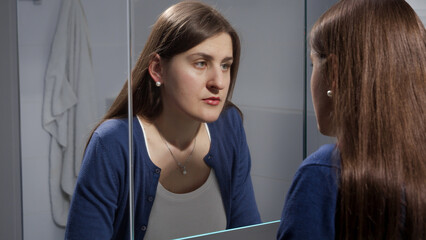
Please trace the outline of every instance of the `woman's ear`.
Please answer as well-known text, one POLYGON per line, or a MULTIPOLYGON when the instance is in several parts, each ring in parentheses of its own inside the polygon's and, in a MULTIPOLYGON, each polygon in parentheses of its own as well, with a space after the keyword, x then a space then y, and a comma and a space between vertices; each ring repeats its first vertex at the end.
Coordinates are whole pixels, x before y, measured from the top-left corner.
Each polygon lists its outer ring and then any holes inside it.
POLYGON ((160 83, 161 84, 163 83, 162 76, 162 70, 161 57, 157 54, 155 54, 152 58, 149 64, 148 69, 149 73, 151 77, 156 83, 160 83))

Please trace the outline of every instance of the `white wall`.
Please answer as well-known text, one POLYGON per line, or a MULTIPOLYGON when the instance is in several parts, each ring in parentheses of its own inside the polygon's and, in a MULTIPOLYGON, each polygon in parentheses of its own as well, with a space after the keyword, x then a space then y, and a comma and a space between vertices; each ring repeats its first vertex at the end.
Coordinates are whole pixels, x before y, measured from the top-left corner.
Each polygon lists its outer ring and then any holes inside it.
MULTIPOLYGON (((42 128, 42 104, 44 84, 44 76, 61 4, 61 0, 42 0, 38 6, 30 1, 17 1, 18 11, 19 67, 20 80, 22 159, 22 181, 24 240, 49 240, 64 239, 64 229, 56 226, 52 220, 51 213, 48 182, 49 172, 49 136, 42 128)), ((126 75, 127 56, 126 51, 126 6, 125 1, 106 0, 82 0, 89 25, 94 67, 95 80, 97 87, 98 110, 99 114, 104 113, 105 109, 105 101, 107 97, 115 97, 124 82, 126 75)))

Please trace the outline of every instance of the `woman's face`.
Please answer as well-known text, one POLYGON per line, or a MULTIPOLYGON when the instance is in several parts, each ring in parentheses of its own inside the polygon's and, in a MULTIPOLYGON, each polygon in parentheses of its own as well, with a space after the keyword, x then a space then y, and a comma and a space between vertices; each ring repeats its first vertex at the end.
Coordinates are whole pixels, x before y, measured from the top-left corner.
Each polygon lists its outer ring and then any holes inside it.
POLYGON ((162 89, 163 111, 168 111, 175 117, 188 117, 203 122, 211 122, 216 120, 219 116, 223 108, 228 93, 230 82, 230 73, 233 60, 233 49, 231 37, 226 33, 221 33, 207 39, 189 50, 175 56, 166 63, 162 62, 162 81, 164 86, 162 89))
POLYGON ((331 90, 331 86, 325 77, 325 66, 327 59, 321 58, 319 56, 316 52, 312 51, 310 55, 313 65, 313 69, 311 77, 311 89, 312 99, 317 121, 318 128, 321 133, 328 136, 332 136, 333 134, 331 114, 332 114, 332 99, 327 95, 327 91, 331 90))

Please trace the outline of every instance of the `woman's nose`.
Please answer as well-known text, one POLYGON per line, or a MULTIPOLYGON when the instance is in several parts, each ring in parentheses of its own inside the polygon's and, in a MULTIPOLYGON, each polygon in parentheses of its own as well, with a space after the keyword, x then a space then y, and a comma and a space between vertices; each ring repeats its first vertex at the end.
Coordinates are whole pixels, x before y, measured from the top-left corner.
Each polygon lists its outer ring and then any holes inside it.
POLYGON ((221 67, 219 65, 219 67, 212 69, 211 70, 208 82, 207 82, 209 90, 210 89, 214 89, 221 90, 225 88, 225 75, 230 73, 223 72, 221 67))

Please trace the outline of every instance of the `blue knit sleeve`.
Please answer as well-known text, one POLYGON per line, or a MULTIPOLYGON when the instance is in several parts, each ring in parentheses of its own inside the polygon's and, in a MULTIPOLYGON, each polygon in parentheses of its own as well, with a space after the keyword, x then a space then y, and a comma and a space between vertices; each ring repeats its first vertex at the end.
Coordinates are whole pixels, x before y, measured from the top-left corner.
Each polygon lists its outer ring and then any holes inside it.
POLYGON ((288 193, 287 192, 286 200, 282 214, 281 221, 277 236, 277 239, 334 239, 335 235, 335 214, 337 194, 337 180, 338 168, 335 164, 331 164, 330 160, 333 149, 332 144, 322 148, 304 161, 296 173, 288 193))
POLYGON ((95 132, 92 137, 86 149, 82 164, 71 203, 65 235, 65 239, 69 240, 100 239, 111 239, 114 234, 114 221, 117 208, 119 205, 119 196, 122 183, 120 173, 125 167, 120 165, 123 161, 120 160, 126 158, 125 151, 121 151, 124 145, 117 142, 117 137, 108 139, 109 138, 95 132))
POLYGON ((261 221, 260 216, 255 199, 250 173, 251 167, 251 159, 244 128, 242 123, 242 119, 236 109, 231 109, 234 111, 231 112, 233 128, 236 133, 237 150, 234 157, 233 174, 232 204, 230 228, 238 227, 260 223, 261 221))

